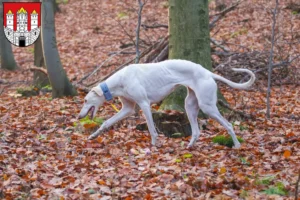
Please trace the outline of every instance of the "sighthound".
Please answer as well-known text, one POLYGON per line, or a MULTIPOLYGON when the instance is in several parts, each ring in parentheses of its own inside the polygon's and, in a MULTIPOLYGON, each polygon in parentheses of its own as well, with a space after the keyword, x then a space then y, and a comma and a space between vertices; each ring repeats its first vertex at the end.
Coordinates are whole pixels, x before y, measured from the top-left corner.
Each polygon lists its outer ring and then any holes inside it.
POLYGON ((91 111, 91 118, 94 117, 98 109, 105 101, 109 101, 114 97, 119 97, 122 103, 122 109, 112 117, 104 122, 98 130, 88 137, 90 140, 94 139, 115 123, 133 114, 135 105, 139 105, 146 119, 149 131, 151 135, 151 142, 154 146, 158 135, 155 128, 151 112, 151 104, 162 100, 178 86, 182 85, 186 86, 188 90, 188 94, 185 100, 185 108, 192 130, 192 136, 190 141, 188 147, 192 146, 200 136, 200 132, 197 120, 199 109, 212 118, 216 120, 223 125, 231 136, 233 140, 235 148, 239 148, 240 144, 236 137, 235 133, 232 126, 220 113, 216 105, 217 101, 217 85, 215 80, 221 81, 236 89, 247 89, 254 83, 255 79, 254 73, 246 69, 231 69, 237 72, 247 72, 250 76, 250 80, 244 83, 235 83, 218 75, 211 72, 200 65, 186 60, 169 60, 158 63, 142 64, 133 64, 126 67, 117 72, 99 85, 95 87, 86 95, 83 107, 80 112, 78 118, 83 118, 91 111))

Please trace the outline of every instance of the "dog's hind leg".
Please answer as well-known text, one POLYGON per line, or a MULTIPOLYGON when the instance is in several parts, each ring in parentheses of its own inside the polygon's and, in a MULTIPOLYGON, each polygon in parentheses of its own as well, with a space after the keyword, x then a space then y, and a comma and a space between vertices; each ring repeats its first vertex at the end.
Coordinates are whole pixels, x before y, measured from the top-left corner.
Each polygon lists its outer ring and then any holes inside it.
POLYGON ((192 136, 190 141, 188 145, 188 148, 193 146, 195 142, 196 142, 200 135, 199 124, 198 126, 197 118, 199 110, 198 101, 196 96, 193 90, 189 88, 188 89, 188 94, 185 100, 185 109, 191 126, 192 132, 192 136))
POLYGON ((126 99, 122 97, 120 97, 120 99, 122 103, 122 109, 116 114, 112 117, 105 121, 98 130, 88 137, 89 140, 95 139, 97 137, 105 130, 117 122, 125 118, 130 115, 134 114, 134 111, 135 103, 126 99))
POLYGON ((236 135, 231 124, 221 115, 216 105, 206 104, 206 105, 204 104, 200 105, 200 107, 203 112, 208 115, 212 118, 216 120, 222 125, 223 125, 231 136, 233 140, 235 149, 236 148, 240 148, 240 143, 237 139, 236 135))
POLYGON ((199 82, 197 85, 197 90, 195 90, 195 93, 198 100, 199 106, 203 112, 212 118, 216 120, 223 126, 224 126, 233 139, 234 145, 235 148, 239 148, 240 144, 237 138, 232 126, 220 113, 216 105, 217 99, 217 85, 215 81, 207 79, 207 80, 199 82))

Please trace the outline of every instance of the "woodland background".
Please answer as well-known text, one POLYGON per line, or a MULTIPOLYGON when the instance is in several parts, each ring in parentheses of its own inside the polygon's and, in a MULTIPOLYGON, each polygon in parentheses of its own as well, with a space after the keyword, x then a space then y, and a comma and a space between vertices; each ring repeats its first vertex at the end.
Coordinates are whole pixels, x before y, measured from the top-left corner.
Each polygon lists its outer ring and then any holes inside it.
MULTIPOLYGON (((76 119, 82 104, 86 89, 91 84, 101 80, 127 62, 135 59, 135 34, 138 16, 138 2, 126 0, 122 1, 112 0, 96 1, 58 0, 59 10, 55 15, 56 37, 61 62, 71 82, 76 83, 101 65, 100 70, 82 82, 85 87, 77 87, 78 96, 52 99, 49 87, 42 88, 30 88, 33 82, 34 52, 33 46, 25 48, 12 47, 18 70, 10 71, 0 68, 0 198, 11 199, 179 199, 295 199, 300 170, 300 102, 299 91, 300 19, 300 7, 298 1, 284 0, 279 2, 276 18, 272 83, 270 102, 271 118, 266 118, 267 77, 272 31, 272 11, 275 7, 275 1, 263 0, 244 0, 220 19, 210 33, 216 43, 212 42, 212 58, 214 71, 234 81, 248 80, 242 75, 231 74, 230 67, 245 67, 254 71, 258 78, 254 86, 248 91, 234 90, 223 84, 219 84, 220 90, 232 108, 225 116, 233 123, 236 133, 245 141, 239 151, 211 142, 216 135, 227 135, 226 130, 212 119, 200 120, 203 125, 200 138, 193 149, 186 149, 189 138, 170 138, 160 135, 158 139, 160 143, 160 147, 151 147, 149 132, 135 129, 136 124, 144 120, 129 118, 94 141, 86 141, 88 135, 105 119, 115 114, 116 110, 108 104, 98 111, 98 121, 80 123, 76 119), (21 96, 29 87, 31 91, 36 91, 37 96, 21 96)), ((144 63, 156 50, 161 51, 163 46, 153 46, 159 42, 165 42, 168 34, 168 1, 148 0, 142 11, 142 24, 140 32, 140 49, 143 53, 152 46, 151 52, 140 59, 144 63), (155 29, 146 26, 164 25, 155 29)), ((220 12, 216 7, 216 1, 210 1, 209 7, 211 22, 220 12)), ((223 2, 227 8, 236 2, 228 0, 223 2)), ((120 104, 116 98, 114 102, 119 110, 120 104)))

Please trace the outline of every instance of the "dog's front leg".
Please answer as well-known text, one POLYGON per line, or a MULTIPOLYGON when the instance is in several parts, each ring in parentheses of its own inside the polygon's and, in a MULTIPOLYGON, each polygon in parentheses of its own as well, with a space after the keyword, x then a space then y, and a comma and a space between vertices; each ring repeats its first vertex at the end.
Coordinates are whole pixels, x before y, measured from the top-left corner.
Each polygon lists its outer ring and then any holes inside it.
POLYGON ((116 114, 112 117, 108 119, 108 120, 104 122, 98 130, 88 137, 89 140, 93 140, 94 139, 104 132, 107 129, 114 124, 128 116, 134 113, 134 109, 135 103, 132 102, 124 98, 120 98, 120 99, 122 102, 122 109, 116 114))
POLYGON ((143 102, 144 103, 140 103, 139 105, 143 112, 146 118, 146 120, 151 137, 151 144, 154 145, 156 144, 156 141, 158 134, 155 128, 152 115, 150 105, 149 103, 143 102))

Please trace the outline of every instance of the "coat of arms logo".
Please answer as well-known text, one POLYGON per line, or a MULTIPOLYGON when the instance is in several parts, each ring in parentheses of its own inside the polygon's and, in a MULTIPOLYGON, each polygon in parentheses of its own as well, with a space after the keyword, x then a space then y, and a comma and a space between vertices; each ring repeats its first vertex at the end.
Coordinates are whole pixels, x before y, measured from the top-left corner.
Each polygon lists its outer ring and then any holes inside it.
POLYGON ((41 18, 41 3, 37 2, 32 3, 26 2, 3 2, 3 22, 5 35, 8 40, 13 44, 20 47, 26 47, 34 43, 38 38, 40 34, 41 18))

